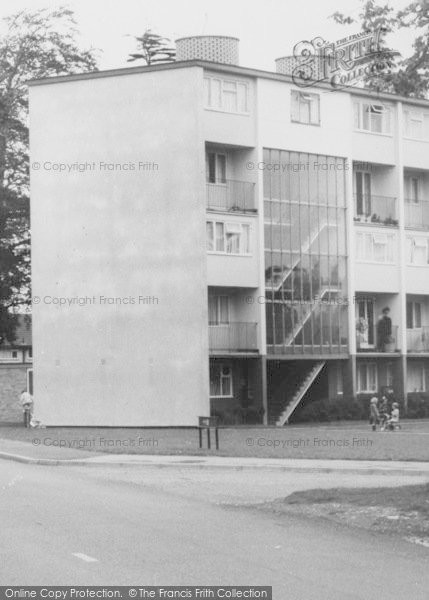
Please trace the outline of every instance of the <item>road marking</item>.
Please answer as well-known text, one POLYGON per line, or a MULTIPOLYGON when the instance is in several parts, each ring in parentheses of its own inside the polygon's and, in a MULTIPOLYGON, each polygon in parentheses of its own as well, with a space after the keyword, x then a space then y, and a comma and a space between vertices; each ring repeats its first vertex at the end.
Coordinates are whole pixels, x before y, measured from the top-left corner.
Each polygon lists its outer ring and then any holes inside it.
POLYGON ((23 478, 23 477, 19 475, 17 476, 16 476, 9 482, 5 485, 2 486, 3 491, 4 490, 8 488, 13 487, 17 482, 22 480, 23 478))
POLYGON ((94 558, 83 553, 72 553, 72 555, 86 562, 99 562, 98 559, 94 558))

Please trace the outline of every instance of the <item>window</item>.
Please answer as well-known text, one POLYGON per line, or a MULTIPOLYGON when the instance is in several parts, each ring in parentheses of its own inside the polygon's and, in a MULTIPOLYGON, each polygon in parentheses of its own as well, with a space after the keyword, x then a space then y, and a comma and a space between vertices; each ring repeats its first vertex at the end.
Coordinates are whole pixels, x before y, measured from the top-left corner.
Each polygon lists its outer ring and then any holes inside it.
POLYGON ((362 102, 354 102, 354 118, 355 128, 359 130, 375 133, 391 133, 391 107, 381 104, 374 104, 362 102))
POLYGON ((291 95, 291 121, 299 123, 316 125, 320 125, 320 98, 318 94, 305 93, 292 90, 291 95))
POLYGON ((429 141, 429 113, 425 113, 417 110, 404 110, 404 132, 406 137, 422 140, 426 140, 429 141))
POLYGON ((418 266, 427 266, 428 262, 428 239, 421 237, 413 237, 407 236, 406 243, 407 263, 411 265, 418 266))
POLYGON ((377 370, 376 363, 359 363, 357 369, 357 389, 358 393, 373 393, 377 391, 377 370))
POLYGON ((336 391, 337 395, 343 395, 343 382, 342 365, 337 363, 334 368, 335 377, 336 385, 336 391))
POLYGON ((406 315, 407 329, 419 328, 422 326, 421 321, 421 303, 419 302, 408 301, 406 304, 406 315))
POLYGON ((241 255, 250 255, 250 225, 234 222, 223 222, 207 221, 206 225, 207 235, 207 251, 212 252, 241 255))
POLYGON ((364 262, 391 263, 394 261, 394 244, 395 236, 393 235, 382 233, 366 233, 358 232, 356 235, 356 244, 357 260, 364 262))
POLYGON ((387 363, 386 368, 386 386, 392 388, 394 385, 394 375, 395 369, 393 364, 391 363, 387 363))
POLYGON ((415 203, 419 203, 421 194, 421 181, 419 177, 413 176, 406 176, 404 182, 404 187, 405 195, 406 199, 410 201, 415 203))
POLYGON ((205 93, 205 108, 220 110, 233 113, 249 113, 249 88, 248 83, 234 80, 228 80, 212 77, 204 77, 205 93))
POLYGON ((229 316, 229 297, 224 295, 220 295, 216 296, 209 296, 209 325, 226 325, 230 323, 229 316))
POLYGON ((0 361, 18 361, 19 359, 19 355, 17 350, 1 349, 0 352, 0 361))
POLYGON ((413 363, 409 365, 407 371, 407 392, 426 392, 426 372, 424 364, 420 363, 413 363))
POLYGON ((210 397, 233 397, 232 373, 231 366, 220 363, 215 363, 210 365, 210 397))
POLYGON ((206 175, 208 183, 218 183, 222 184, 226 183, 226 155, 221 153, 208 152, 206 156, 206 175))
POLYGON ((410 199, 417 203, 419 200, 419 179, 414 177, 413 177, 411 178, 410 179, 410 199))

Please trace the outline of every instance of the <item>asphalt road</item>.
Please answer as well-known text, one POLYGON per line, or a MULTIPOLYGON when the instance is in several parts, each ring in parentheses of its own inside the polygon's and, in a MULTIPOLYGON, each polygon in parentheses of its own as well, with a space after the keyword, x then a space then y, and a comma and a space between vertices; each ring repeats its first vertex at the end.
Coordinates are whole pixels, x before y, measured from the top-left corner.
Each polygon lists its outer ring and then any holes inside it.
MULTIPOLYGON (((194 486, 192 495, 180 493, 180 478, 193 479, 192 471, 164 474, 177 482, 168 489, 155 485, 152 470, 134 472, 134 479, 107 468, 47 467, 0 461, 0 585, 272 585, 275 600, 404 600, 427 600, 429 586, 428 549, 387 537, 325 523, 272 515, 246 507, 212 503, 204 493, 197 493, 205 481, 194 486)), ((222 485, 222 474, 217 473, 218 486, 222 485)), ((236 487, 241 475, 234 474, 236 487)), ((252 476, 256 486, 258 476, 255 472, 252 476)), ((163 471, 157 470, 157 480, 163 471)))

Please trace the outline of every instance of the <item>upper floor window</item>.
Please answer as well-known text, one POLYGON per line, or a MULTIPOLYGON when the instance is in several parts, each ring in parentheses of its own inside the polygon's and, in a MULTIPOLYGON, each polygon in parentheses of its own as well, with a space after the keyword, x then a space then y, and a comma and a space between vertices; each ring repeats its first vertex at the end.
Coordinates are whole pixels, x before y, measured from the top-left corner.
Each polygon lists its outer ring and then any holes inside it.
POLYGON ((318 94, 308 93, 292 90, 291 93, 291 121, 299 123, 316 125, 320 125, 320 98, 318 94))
POLYGON ((407 263, 413 265, 423 266, 427 266, 429 261, 428 250, 428 238, 422 237, 407 236, 406 240, 407 252, 407 263))
POLYGON ((207 250, 211 252, 241 255, 250 255, 250 225, 248 224, 233 222, 227 222, 207 221, 206 225, 207 235, 207 250))
POLYGON ((429 141, 429 112, 422 112, 424 111, 406 109, 404 112, 404 133, 406 137, 429 141))
POLYGON ((13 350, 1 349, 0 352, 0 361, 15 361, 19 360, 18 350, 13 350))
POLYGON ((375 133, 391 134, 391 108, 383 104, 379 104, 366 102, 354 102, 354 116, 355 128, 359 130, 375 133))
POLYGON ((209 296, 208 306, 209 318, 209 325, 228 325, 230 321, 229 312, 229 297, 224 295, 217 295, 213 296, 209 296))
POLYGON ((228 80, 215 77, 204 77, 205 95, 205 108, 215 109, 227 112, 236 113, 249 113, 249 88, 248 83, 235 80, 228 80))
POLYGON ((357 252, 357 260, 364 261, 382 263, 392 263, 394 260, 394 244, 395 236, 391 234, 379 233, 367 233, 359 232, 356 234, 357 252))
POLYGON ((404 180, 405 194, 406 199, 411 201, 415 203, 419 202, 421 194, 421 181, 420 177, 412 176, 406 176, 404 180))
POLYGON ((408 301, 406 304, 406 324, 408 329, 420 328, 422 325, 422 310, 421 303, 419 302, 408 301))

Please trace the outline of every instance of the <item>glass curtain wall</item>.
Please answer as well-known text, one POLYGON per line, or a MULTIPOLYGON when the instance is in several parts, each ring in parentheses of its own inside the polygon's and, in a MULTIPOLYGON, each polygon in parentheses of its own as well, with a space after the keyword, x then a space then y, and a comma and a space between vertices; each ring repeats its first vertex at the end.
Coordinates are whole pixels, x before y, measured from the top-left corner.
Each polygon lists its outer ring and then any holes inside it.
POLYGON ((347 352, 347 303, 345 189, 346 163, 342 158, 303 153, 265 149, 264 154, 264 198, 266 307, 268 353, 273 354, 335 354, 347 352))

